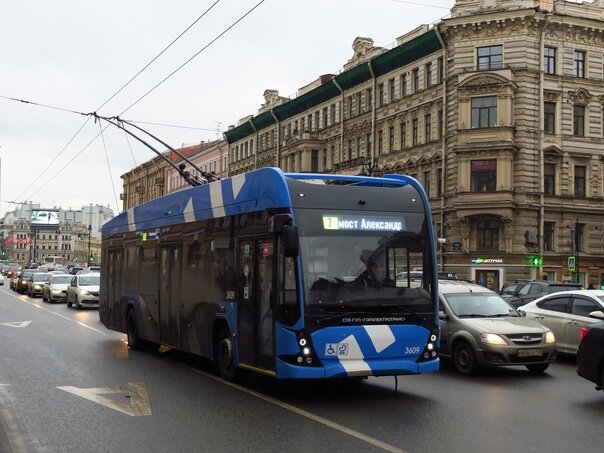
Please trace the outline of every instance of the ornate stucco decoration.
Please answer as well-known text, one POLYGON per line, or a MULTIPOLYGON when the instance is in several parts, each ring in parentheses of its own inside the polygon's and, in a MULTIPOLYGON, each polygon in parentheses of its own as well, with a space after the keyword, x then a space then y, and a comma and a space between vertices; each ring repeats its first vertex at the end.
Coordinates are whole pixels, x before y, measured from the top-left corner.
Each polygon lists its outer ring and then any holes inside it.
POLYGON ((585 105, 589 104, 592 96, 588 91, 582 88, 577 89, 569 92, 570 100, 575 104, 581 105, 585 105))

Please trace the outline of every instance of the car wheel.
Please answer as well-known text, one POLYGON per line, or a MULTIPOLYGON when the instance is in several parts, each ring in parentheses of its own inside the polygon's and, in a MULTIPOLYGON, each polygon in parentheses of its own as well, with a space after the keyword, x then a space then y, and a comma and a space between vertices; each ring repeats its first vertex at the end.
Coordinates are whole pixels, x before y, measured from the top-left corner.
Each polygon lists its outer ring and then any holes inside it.
POLYGON ((549 362, 544 364, 534 364, 526 365, 526 367, 530 372, 535 373, 540 373, 546 371, 549 366, 549 362))
POLYGON ((217 361, 218 373, 225 381, 235 381, 239 375, 239 370, 234 363, 234 348, 232 336, 229 328, 227 325, 223 324, 220 329, 218 340, 216 347, 215 356, 217 361))
POLYGON ((72 303, 68 297, 67 299, 67 307, 70 308, 72 307, 72 303))
POLYGON ((128 347, 133 350, 140 350, 142 347, 143 341, 139 338, 137 326, 136 322, 136 318, 134 309, 129 309, 127 316, 127 335, 128 347))
POLYGON ((43 303, 44 302, 48 301, 47 300, 45 293, 43 291, 42 296, 43 303))
POLYGON ((78 310, 82 309, 82 306, 80 301, 79 300, 78 296, 76 295, 75 299, 75 303, 76 307, 78 310))
POLYGON ((462 341, 457 344, 455 348, 453 357, 454 365, 457 371, 462 374, 467 375, 471 375, 475 373, 477 369, 477 364, 475 354, 472 347, 467 341, 462 341))

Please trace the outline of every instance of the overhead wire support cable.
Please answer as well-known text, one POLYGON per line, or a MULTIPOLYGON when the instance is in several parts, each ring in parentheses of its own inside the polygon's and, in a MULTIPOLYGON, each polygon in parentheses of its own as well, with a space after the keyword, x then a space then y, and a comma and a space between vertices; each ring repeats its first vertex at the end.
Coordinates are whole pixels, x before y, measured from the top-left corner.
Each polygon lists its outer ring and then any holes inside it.
POLYGON ((262 0, 250 9, 243 15, 224 30, 192 56, 162 80, 154 86, 148 91, 140 97, 117 116, 122 115, 133 107, 152 92, 164 83, 175 74, 179 71, 220 38, 250 14, 263 3, 266 1, 262 0))
MULTIPOLYGON (((119 210, 119 204, 116 191, 115 192, 115 187, 113 183, 113 178, 110 166, 107 149, 102 127, 102 126, 99 120, 99 125, 100 133, 103 145, 105 155, 109 174, 112 188, 114 196, 114 201, 116 202, 116 206, 117 206, 119 210)), ((95 118, 95 123, 96 121, 96 116, 95 118)))

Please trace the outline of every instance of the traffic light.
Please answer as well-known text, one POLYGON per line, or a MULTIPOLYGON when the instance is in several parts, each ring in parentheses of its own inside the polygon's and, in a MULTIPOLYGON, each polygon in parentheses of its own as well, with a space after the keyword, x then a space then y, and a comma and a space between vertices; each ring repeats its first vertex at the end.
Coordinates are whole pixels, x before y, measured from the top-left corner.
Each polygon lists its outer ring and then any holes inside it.
POLYGON ((78 233, 78 237, 77 235, 78 240, 82 240, 82 234, 80 233, 78 233))

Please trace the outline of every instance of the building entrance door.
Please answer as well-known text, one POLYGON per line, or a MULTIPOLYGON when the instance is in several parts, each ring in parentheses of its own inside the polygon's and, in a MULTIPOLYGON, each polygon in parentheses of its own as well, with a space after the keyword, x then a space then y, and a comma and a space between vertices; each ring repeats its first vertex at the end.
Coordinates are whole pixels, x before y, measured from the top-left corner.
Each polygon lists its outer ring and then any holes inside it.
POLYGON ((500 288, 500 271, 491 269, 476 269, 475 274, 476 282, 481 285, 486 287, 496 292, 498 292, 500 288))

